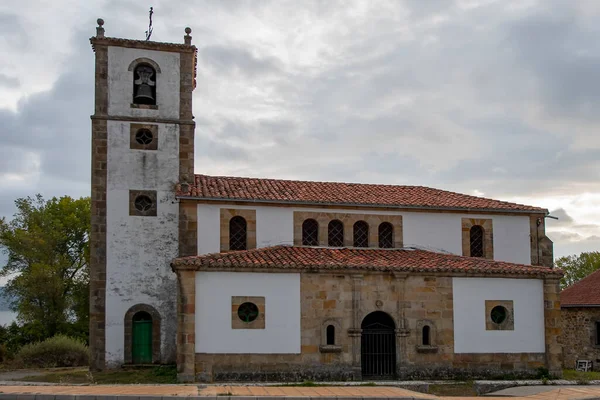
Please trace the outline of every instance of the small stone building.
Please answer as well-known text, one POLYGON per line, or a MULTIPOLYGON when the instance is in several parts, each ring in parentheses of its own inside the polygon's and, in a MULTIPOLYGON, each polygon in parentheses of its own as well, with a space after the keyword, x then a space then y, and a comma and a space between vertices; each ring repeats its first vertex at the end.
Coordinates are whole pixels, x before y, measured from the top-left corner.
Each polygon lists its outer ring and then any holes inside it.
POLYGON ((197 53, 188 27, 182 44, 105 37, 101 19, 91 43, 95 53, 95 109, 92 118, 92 213, 90 277, 90 344, 93 370, 129 365, 177 363, 180 380, 383 379, 413 377, 486 376, 504 374, 528 375, 543 366, 560 375, 562 351, 558 342, 560 330, 558 284, 562 272, 552 269, 552 243, 545 234, 546 209, 418 186, 362 184, 212 176, 194 173, 195 127, 191 95, 196 86, 197 53))
POLYGON ((561 292, 562 335, 561 339, 563 346, 565 368, 575 369, 577 359, 592 361, 594 370, 600 371, 600 269, 567 288, 561 292))

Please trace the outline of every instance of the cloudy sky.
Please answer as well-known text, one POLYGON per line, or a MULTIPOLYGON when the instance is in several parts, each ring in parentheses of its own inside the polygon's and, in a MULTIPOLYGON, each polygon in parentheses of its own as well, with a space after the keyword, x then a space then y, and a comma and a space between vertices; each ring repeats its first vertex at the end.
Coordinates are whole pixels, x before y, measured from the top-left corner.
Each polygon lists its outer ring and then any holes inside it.
POLYGON ((0 215, 12 216, 14 198, 35 194, 85 196, 90 192, 90 115, 93 111, 93 53, 89 44, 98 16, 105 19, 106 36, 144 39, 149 5, 155 7, 153 40, 183 42, 184 27, 191 26, 194 44, 199 48, 198 85, 194 95, 197 173, 318 180, 423 185, 546 207, 560 220, 549 222, 549 234, 555 243, 555 256, 600 249, 600 72, 600 0, 502 0, 286 1, 154 0, 150 3, 130 0, 34 0, 22 2, 0 1, 0 215))

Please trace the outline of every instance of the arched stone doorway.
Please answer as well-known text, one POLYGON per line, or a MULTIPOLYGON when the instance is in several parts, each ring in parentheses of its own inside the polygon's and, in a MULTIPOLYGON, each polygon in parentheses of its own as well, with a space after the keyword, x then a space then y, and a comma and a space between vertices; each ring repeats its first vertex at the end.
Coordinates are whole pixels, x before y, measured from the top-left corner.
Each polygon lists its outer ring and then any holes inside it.
POLYGON ((363 320, 361 326, 362 331, 361 342, 361 371, 363 379, 394 379, 396 374, 396 353, 395 324, 393 320, 387 313, 380 311, 376 311, 367 315, 363 320))
POLYGON ((139 304, 132 307, 126 312, 124 320, 125 333, 124 338, 124 359, 126 364, 141 364, 160 363, 161 358, 160 354, 161 338, 160 332, 161 328, 161 319, 160 315, 154 307, 144 304, 139 304))

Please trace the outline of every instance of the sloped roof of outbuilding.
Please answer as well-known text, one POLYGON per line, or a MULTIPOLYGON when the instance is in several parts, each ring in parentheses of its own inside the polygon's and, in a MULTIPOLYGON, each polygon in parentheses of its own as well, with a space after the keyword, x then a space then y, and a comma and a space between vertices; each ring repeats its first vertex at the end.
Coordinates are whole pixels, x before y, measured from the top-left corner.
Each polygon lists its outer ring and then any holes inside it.
POLYGON ((562 277, 562 270, 476 258, 440 253, 414 248, 390 249, 311 247, 280 245, 256 249, 177 258, 171 264, 174 269, 221 270, 233 269, 282 270, 320 270, 377 271, 425 273, 466 273, 490 275, 517 275, 541 277, 546 276, 562 277))
POLYGON ((183 189, 178 185, 177 196, 182 197, 210 200, 219 200, 261 202, 281 202, 293 204, 306 204, 385 207, 400 208, 467 210, 507 212, 548 213, 548 209, 463 194, 421 186, 415 186, 303 181, 256 178, 228 177, 201 175, 195 175, 195 182, 183 189))
POLYGON ((583 307, 587 306, 596 307, 600 307, 600 270, 597 270, 583 279, 577 282, 565 289, 560 293, 561 307, 583 307))

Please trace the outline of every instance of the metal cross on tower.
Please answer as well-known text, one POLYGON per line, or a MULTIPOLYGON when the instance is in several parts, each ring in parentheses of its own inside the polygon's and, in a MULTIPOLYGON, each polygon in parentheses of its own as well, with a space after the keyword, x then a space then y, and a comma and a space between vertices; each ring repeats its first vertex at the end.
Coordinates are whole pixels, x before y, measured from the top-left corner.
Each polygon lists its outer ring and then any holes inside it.
POLYGON ((153 7, 150 7, 149 16, 149 27, 147 31, 145 32, 147 41, 150 40, 151 35, 153 30, 152 23, 153 7))

